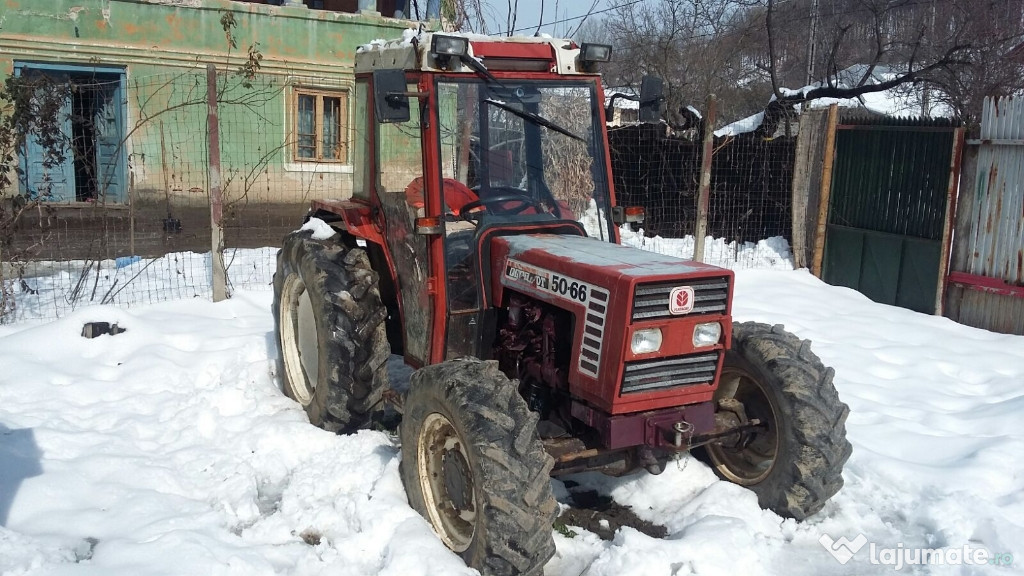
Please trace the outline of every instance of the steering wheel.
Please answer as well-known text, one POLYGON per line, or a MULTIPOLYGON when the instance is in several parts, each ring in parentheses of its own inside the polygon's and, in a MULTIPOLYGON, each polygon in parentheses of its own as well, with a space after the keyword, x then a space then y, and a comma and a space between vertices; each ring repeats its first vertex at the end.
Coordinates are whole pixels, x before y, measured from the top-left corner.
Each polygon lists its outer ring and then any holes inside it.
POLYGON ((529 196, 522 194, 504 194, 485 198, 481 198, 467 203, 462 206, 459 213, 462 218, 469 220, 477 218, 472 215, 472 211, 481 208, 485 209, 480 214, 488 212, 498 205, 508 202, 519 202, 518 206, 504 209, 504 213, 514 214, 518 214, 529 208, 533 207, 539 212, 545 212, 544 207, 536 200, 529 196))

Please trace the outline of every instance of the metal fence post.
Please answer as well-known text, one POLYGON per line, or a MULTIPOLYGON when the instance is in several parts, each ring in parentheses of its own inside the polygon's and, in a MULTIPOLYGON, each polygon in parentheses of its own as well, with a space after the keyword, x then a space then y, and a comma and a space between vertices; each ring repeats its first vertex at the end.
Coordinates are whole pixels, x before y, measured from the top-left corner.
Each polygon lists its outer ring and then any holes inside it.
POLYGON ((695 246, 693 260, 701 262, 705 259, 705 239, 707 231, 710 194, 710 185, 712 164, 714 128, 716 116, 716 100, 713 94, 708 97, 704 121, 704 130, 702 147, 700 180, 697 199, 697 210, 695 232, 695 246))
POLYGON ((207 64, 208 136, 208 180, 211 220, 211 241, 212 292, 214 303, 227 298, 226 281, 226 271, 224 261, 223 209, 221 185, 221 162, 219 142, 219 127, 217 103, 217 88, 216 69, 213 64, 207 64))
POLYGON ((956 212, 958 200, 958 187, 961 177, 961 166, 965 137, 965 131, 964 127, 958 127, 954 133, 953 144, 951 155, 949 179, 947 187, 947 198, 945 220, 943 230, 939 266, 939 276, 937 287, 935 310, 936 315, 942 316, 944 312, 946 289, 950 264, 953 233, 956 222, 956 212))

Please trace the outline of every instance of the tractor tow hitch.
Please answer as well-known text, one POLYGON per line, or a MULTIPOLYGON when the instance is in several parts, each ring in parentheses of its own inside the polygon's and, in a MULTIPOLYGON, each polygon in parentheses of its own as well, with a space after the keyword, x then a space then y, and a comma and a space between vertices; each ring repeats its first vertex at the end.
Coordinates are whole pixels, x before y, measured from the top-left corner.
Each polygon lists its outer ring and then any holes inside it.
POLYGON ((756 418, 746 423, 729 429, 691 437, 687 447, 690 448, 695 448, 722 438, 728 437, 734 435, 740 435, 740 439, 737 443, 737 447, 741 448, 750 442, 752 435, 744 433, 763 428, 767 425, 756 418))

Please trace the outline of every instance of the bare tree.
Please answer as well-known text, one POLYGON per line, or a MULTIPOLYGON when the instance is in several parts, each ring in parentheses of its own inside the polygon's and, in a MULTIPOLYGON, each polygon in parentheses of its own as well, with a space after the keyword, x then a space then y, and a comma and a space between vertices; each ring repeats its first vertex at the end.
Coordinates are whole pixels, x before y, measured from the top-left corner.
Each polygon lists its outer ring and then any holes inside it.
POLYGON ((931 113, 937 103, 969 121, 977 116, 983 96, 1019 93, 1024 87, 1024 68, 1020 59, 1010 61, 1004 55, 1024 38, 1024 4, 1018 0, 831 0, 661 0, 639 3, 621 0, 602 24, 616 48, 617 63, 607 68, 610 84, 636 85, 643 74, 655 74, 665 79, 670 113, 683 105, 702 102, 710 92, 719 95, 721 120, 728 122, 767 107, 763 131, 770 131, 800 103, 819 97, 853 98, 901 86, 916 104, 907 113, 931 113))
MULTIPOLYGON (((24 74, 17 76, 9 76, 0 89, 0 193, 6 193, 16 187, 20 168, 16 168, 18 151, 26 146, 29 133, 34 136, 35 144, 41 151, 41 168, 46 175, 64 162, 69 142, 68 136, 63 129, 64 112, 63 107, 69 93, 68 85, 41 74, 24 74)), ((16 305, 12 283, 16 280, 23 283, 25 264, 35 247, 15 247, 14 238, 23 216, 36 208, 42 209, 48 193, 49 177, 44 177, 39 195, 13 194, 5 198, 0 196, 0 320, 15 310, 16 305)))
POLYGON ((764 101, 761 90, 768 80, 751 60, 750 55, 757 52, 749 44, 755 28, 764 25, 744 20, 742 3, 725 0, 662 0, 655 2, 621 2, 604 18, 603 25, 613 40, 615 62, 606 69, 611 84, 638 87, 643 76, 649 74, 659 76, 665 80, 668 113, 670 117, 688 105, 703 103, 709 93, 718 94, 725 116, 744 116, 757 109, 764 101))
POLYGON ((767 0, 765 6, 747 11, 750 19, 764 18, 764 43, 769 46, 767 68, 770 76, 795 87, 806 69, 815 69, 814 85, 798 92, 776 93, 766 110, 766 132, 796 104, 821 97, 850 98, 903 86, 915 102, 909 113, 931 114, 934 102, 945 104, 948 111, 971 123, 977 121, 983 96, 1019 93, 1024 87, 1024 66, 1003 56, 1024 38, 1024 5, 1017 0, 974 2, 967 0, 837 0, 827 10, 816 13, 810 0, 796 0, 782 4, 767 0), (804 48, 811 39, 804 33, 813 26, 772 26, 780 20, 795 24, 815 17, 821 45, 804 48), (807 53, 818 54, 819 60, 807 63, 800 56, 807 53))
POLYGON ((445 24, 445 28, 451 31, 473 32, 483 34, 488 34, 488 18, 494 16, 494 10, 486 0, 442 0, 441 7, 442 20, 445 24))

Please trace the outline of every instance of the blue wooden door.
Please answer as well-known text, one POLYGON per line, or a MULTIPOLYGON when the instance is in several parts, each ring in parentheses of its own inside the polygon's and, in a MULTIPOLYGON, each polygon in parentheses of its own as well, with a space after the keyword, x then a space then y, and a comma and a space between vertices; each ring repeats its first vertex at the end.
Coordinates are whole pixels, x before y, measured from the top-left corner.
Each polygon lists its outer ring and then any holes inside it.
POLYGON ((124 104, 124 70, 119 68, 19 62, 15 64, 15 75, 43 75, 51 80, 50 86, 67 87, 67 95, 58 116, 65 138, 62 153, 63 159, 57 163, 41 144, 38 133, 28 133, 20 159, 21 172, 20 179, 22 191, 31 198, 49 202, 72 202, 76 201, 123 202, 127 200, 127 153, 124 145, 125 133, 124 104))
MULTIPOLYGON (((73 153, 69 146, 70 139, 66 138, 53 150, 47 150, 40 142, 40 135, 34 132, 26 135, 25 151, 22 157, 22 171, 21 178, 25 193, 31 198, 51 202, 64 202, 74 200, 75 196, 73 153), (57 156, 63 156, 63 160, 59 160, 57 156)), ((58 113, 59 124, 63 126, 63 133, 68 136, 71 132, 71 105, 69 93, 58 113)))
POLYGON ((115 81, 105 82, 100 85, 97 96, 97 106, 93 120, 95 128, 96 145, 97 189, 98 198, 110 202, 116 202, 125 200, 125 151, 122 142, 124 133, 122 109, 121 85, 119 79, 115 81))

